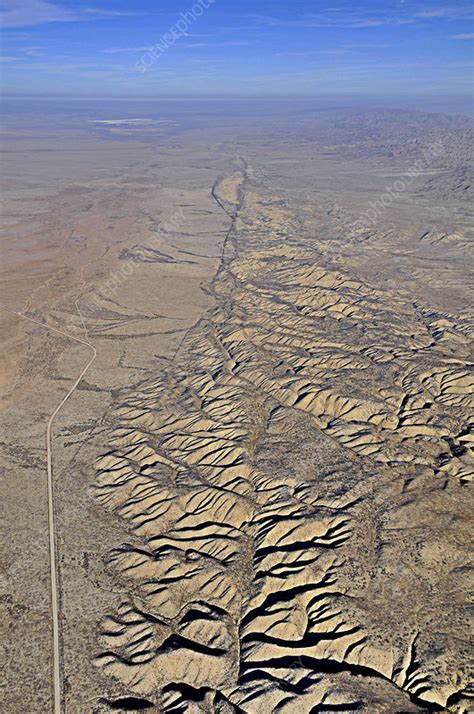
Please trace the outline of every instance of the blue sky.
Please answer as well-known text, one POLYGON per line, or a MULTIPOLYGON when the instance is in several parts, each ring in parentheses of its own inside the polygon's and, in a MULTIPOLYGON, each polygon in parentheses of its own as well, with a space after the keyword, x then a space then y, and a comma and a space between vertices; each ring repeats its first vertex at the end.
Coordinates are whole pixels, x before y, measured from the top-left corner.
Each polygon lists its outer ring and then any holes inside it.
POLYGON ((431 0, 362 0, 353 3, 346 0, 285 0, 200 0, 197 10, 193 0, 53 0, 0 0, 2 11, 2 81, 5 95, 42 96, 132 97, 167 96, 356 96, 467 96, 471 90, 473 67, 474 12, 472 3, 431 0))

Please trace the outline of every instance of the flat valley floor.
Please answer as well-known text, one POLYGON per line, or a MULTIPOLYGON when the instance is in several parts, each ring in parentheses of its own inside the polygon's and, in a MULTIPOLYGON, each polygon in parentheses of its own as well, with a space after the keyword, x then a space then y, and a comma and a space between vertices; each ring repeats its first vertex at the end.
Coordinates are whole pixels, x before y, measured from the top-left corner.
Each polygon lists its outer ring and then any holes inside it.
POLYGON ((53 709, 53 652, 49 547, 46 430, 51 419, 62 709, 69 714, 147 711, 168 714, 299 714, 321 712, 470 712, 469 623, 473 385, 471 123, 466 118, 387 110, 336 110, 291 116, 157 115, 152 123, 102 124, 85 116, 8 117, 3 128, 3 161, 0 316, 5 348, 0 366, 2 447, 0 497, 4 511, 0 582, 2 702, 9 714, 42 714, 53 709))

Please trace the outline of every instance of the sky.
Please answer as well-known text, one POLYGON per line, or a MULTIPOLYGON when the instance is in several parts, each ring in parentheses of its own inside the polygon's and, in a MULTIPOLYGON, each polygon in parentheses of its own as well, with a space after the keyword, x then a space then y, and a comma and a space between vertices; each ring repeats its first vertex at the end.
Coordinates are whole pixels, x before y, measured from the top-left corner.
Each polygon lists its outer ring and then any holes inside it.
POLYGON ((15 0, 1 0, 1 80, 4 96, 51 97, 220 97, 309 97, 380 96, 414 98, 433 96, 451 98, 468 97, 472 90, 473 69, 474 7, 472 3, 434 0, 281 0, 15 0))

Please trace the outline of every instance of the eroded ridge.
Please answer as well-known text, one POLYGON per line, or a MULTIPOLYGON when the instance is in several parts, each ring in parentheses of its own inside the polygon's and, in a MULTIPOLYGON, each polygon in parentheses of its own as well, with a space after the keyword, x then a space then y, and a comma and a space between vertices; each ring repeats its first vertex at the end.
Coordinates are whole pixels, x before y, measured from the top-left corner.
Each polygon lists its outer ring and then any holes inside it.
MULTIPOLYGON (((163 712, 207 712, 426 711, 435 707, 467 712, 466 557, 462 531, 469 512, 464 498, 472 471, 469 410, 472 405, 472 373, 466 368, 469 346, 469 324, 366 283, 324 257, 283 202, 260 194, 244 170, 216 185, 214 195, 231 220, 221 268, 213 284, 216 308, 188 334, 168 374, 123 394, 108 452, 100 460, 94 496, 130 526, 130 538, 107 557, 131 595, 118 610, 103 620, 96 664, 116 681, 116 698, 158 704, 163 712)), ((105 698, 99 706, 108 711, 114 702, 105 698)))

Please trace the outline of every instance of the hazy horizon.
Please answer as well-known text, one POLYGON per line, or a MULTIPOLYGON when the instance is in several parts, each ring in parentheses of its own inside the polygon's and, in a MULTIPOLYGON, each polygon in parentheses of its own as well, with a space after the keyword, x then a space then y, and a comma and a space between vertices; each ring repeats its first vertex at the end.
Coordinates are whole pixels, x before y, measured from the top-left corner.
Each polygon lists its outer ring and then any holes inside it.
MULTIPOLYGON (((285 113, 298 107, 303 111, 326 111, 334 109, 388 109, 396 111, 413 111, 440 114, 474 117, 474 102, 471 96, 447 99, 442 97, 423 98, 410 100, 406 98, 337 96, 333 97, 271 97, 262 97, 226 96, 222 97, 180 96, 107 97, 67 96, 19 96, 5 95, 1 98, 3 114, 16 113, 21 107, 21 113, 36 113, 41 106, 48 110, 90 106, 91 110, 98 107, 104 112, 120 109, 126 112, 129 107, 133 114, 138 109, 146 115, 151 113, 161 104, 179 111, 187 104, 193 108, 201 104, 207 109, 214 106, 218 110, 239 109, 251 114, 270 113, 285 113)), ((165 107, 160 105, 161 112, 165 107)))
POLYGON ((165 0, 158 9, 151 0, 139 0, 131 5, 124 0, 113 0, 104 7, 96 1, 83 7, 70 0, 56 2, 5 0, 0 16, 2 27, 2 85, 4 97, 146 100, 191 99, 233 100, 238 99, 299 100, 374 105, 472 114, 473 46, 473 9, 471 3, 420 0, 416 2, 365 0, 355 7, 347 0, 338 0, 315 8, 311 0, 296 0, 291 8, 260 0, 244 0, 237 6, 229 0, 198 0, 187 3, 165 0))

